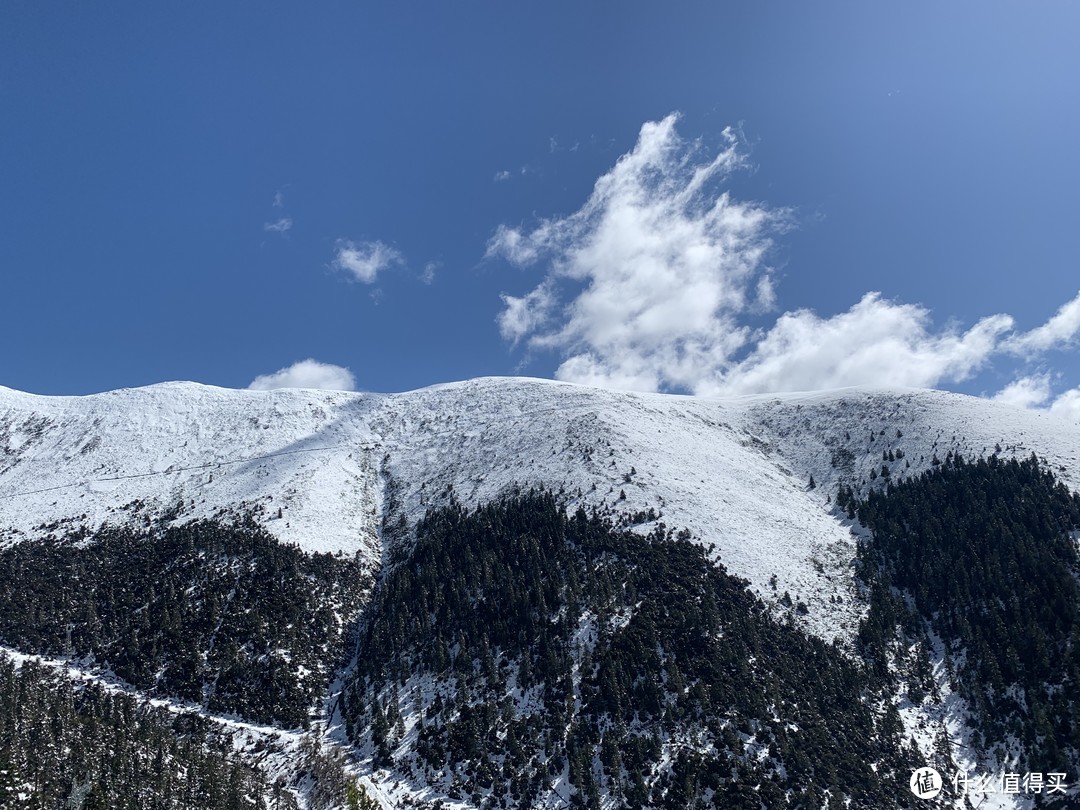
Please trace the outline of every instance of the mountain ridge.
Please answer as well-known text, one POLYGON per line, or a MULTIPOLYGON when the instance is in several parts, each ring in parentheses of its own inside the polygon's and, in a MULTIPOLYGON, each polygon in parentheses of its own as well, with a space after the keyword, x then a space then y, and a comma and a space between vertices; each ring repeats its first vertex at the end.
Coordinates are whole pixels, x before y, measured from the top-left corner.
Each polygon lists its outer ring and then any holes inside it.
POLYGON ((466 505, 489 501, 513 486, 543 485, 562 490, 569 501, 610 509, 647 531, 649 509, 669 525, 686 529, 734 574, 749 579, 759 594, 803 599, 814 632, 829 638, 853 632, 855 618, 846 581, 853 550, 850 527, 831 505, 840 483, 871 487, 885 464, 895 476, 915 475, 951 450, 973 456, 998 453, 1022 456, 1038 451, 1073 489, 1080 478, 1080 428, 1055 417, 961 395, 929 390, 864 388, 718 399, 612 391, 531 378, 479 378, 392 395, 289 389, 263 392, 220 388, 193 383, 166 383, 78 397, 47 397, 0 388, 0 544, 30 537, 43 526, 120 524, 170 515, 174 521, 213 517, 241 508, 253 511, 269 533, 306 550, 360 555, 375 570, 387 555, 381 525, 388 516, 414 523, 429 506, 444 503, 449 489, 466 505))

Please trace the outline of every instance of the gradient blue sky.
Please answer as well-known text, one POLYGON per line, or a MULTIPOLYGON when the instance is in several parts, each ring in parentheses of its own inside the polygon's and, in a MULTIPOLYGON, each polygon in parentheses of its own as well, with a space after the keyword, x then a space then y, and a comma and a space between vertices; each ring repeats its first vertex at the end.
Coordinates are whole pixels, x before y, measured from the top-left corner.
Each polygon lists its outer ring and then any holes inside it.
POLYGON ((41 393, 84 393, 180 378, 236 388, 304 359, 349 369, 358 389, 392 391, 481 375, 521 374, 710 394, 891 380, 990 395, 1009 386, 1021 404, 1073 406, 1080 399, 1079 304, 1041 332, 1033 332, 1078 295, 1080 8, 1075 2, 741 3, 62 3, 17 1, 0 6, 0 385, 41 393), (696 231, 715 257, 761 248, 740 281, 697 264, 662 281, 654 262, 693 249, 694 240, 669 242, 670 214, 696 231), (605 241, 621 209, 641 197, 659 247, 627 273, 605 241), (725 191, 734 212, 762 211, 768 221, 733 249, 723 223, 702 222, 708 207, 725 191), (670 295, 671 280, 703 295, 745 286, 745 300, 709 306, 695 328, 670 295), (693 170, 730 148, 739 165, 723 169, 680 211, 669 204, 693 170), (622 157, 630 191, 598 196, 593 187, 622 157), (590 305, 600 292, 631 307, 618 330, 590 305), (644 124, 668 122, 652 158, 639 135, 644 124), (519 318, 508 324, 505 308, 538 290, 519 318), (639 299, 651 283, 664 306, 652 312, 639 299), (760 279, 770 279, 772 295, 758 296, 760 279), (1011 326, 983 318, 1011 315, 1011 326))

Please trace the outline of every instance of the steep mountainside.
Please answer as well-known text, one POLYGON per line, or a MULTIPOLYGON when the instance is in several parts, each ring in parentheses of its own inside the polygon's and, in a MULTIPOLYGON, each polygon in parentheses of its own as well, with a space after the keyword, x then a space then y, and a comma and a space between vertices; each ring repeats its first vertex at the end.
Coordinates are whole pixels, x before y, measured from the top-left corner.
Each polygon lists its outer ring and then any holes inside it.
MULTIPOLYGON (((1077 794, 1080 615, 1077 611, 1080 425, 978 399, 931 391, 862 390, 718 400, 614 392, 537 380, 481 379, 395 395, 235 391, 176 383, 85 397, 41 398, 0 388, 0 641, 17 660, 42 653, 63 670, 156 700, 168 712, 194 712, 220 730, 197 737, 204 759, 191 774, 208 807, 256 801, 311 807, 387 807, 908 806, 910 769, 931 764, 947 775, 1063 769, 1077 794), (256 768, 244 795, 210 798, 222 769, 256 768), (222 753, 241 726, 244 746, 222 753)), ((29 708, 16 700, 0 730, 0 749, 23 773, 44 774, 51 766, 25 731, 29 708)), ((103 705, 84 683, 48 718, 62 751, 103 705)), ((191 737, 157 716, 149 738, 163 763, 191 737)), ((70 782, 27 794, 7 771, 4 791, 76 801, 90 765, 70 782)), ((1000 792, 989 806, 1026 808, 1059 795, 1000 792)), ((114 800, 145 789, 135 773, 109 789, 114 800)), ((951 787, 929 806, 962 807, 963 798, 951 787)), ((178 764, 168 790, 189 790, 178 764)), ((30 670, 26 689, 41 689, 42 677, 30 670)))
POLYGON ((0 550, 0 638, 22 650, 56 656, 69 655, 107 664, 117 676, 151 694, 177 697, 216 712, 228 712, 289 727, 307 725, 309 711, 322 700, 327 684, 349 656, 345 648, 356 617, 370 594, 371 578, 359 563, 325 554, 308 555, 278 542, 253 525, 225 525, 196 520, 185 525, 146 530, 116 529, 19 544, 0 550))
POLYGON ((464 505, 488 502, 514 485, 542 484, 564 490, 571 504, 607 506, 641 524, 651 509, 669 525, 686 528, 707 551, 763 594, 786 591, 808 605, 811 626, 824 637, 854 633, 858 621, 849 599, 851 533, 828 508, 840 482, 871 485, 885 465, 897 481, 926 469, 952 449, 974 456, 996 452, 1024 457, 1035 450, 1070 487, 1080 483, 1080 425, 982 400, 934 391, 847 391, 718 401, 608 391, 537 380, 489 378, 390 395, 297 391, 252 392, 173 383, 84 397, 38 397, 0 388, 0 544, 67 527, 149 523, 163 516, 180 521, 251 511, 271 535, 309 551, 343 552, 377 568, 386 554, 379 528, 385 514, 414 523, 429 506, 445 504, 449 488, 464 505))
POLYGON ((485 807, 545 807, 558 795, 571 807, 617 806, 681 808, 719 804, 728 808, 820 807, 823 802, 868 810, 892 803, 906 777, 897 721, 890 731, 863 694, 869 683, 840 650, 771 617, 740 580, 707 563, 700 549, 660 526, 647 536, 617 530, 594 514, 564 512, 550 493, 530 491, 468 513, 456 504, 433 512, 421 522, 411 556, 387 576, 366 627, 343 705, 347 731, 378 768, 394 768, 414 785, 485 807))

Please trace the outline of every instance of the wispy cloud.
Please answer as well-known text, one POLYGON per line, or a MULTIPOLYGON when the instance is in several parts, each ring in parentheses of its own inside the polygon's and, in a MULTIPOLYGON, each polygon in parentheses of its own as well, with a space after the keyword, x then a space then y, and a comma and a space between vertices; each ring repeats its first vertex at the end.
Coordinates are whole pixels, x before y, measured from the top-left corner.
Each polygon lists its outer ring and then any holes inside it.
POLYGON ((379 273, 391 267, 404 264, 404 258, 400 252, 380 241, 363 241, 357 242, 341 239, 336 242, 335 254, 332 264, 333 268, 347 273, 355 280, 369 284, 375 281, 379 273))
POLYGON ((1051 387, 1049 374, 1039 374, 1019 378, 1015 380, 993 396, 993 400, 1020 407, 1031 408, 1043 405, 1051 396, 1051 387))
MULTIPOLYGON (((555 375, 560 379, 609 387, 654 391, 683 391, 711 395, 802 390, 858 385, 928 387, 965 380, 1004 355, 1035 359, 1049 349, 1074 344, 1080 331, 1080 294, 1045 323, 1027 333, 1016 333, 1012 316, 992 314, 967 327, 934 328, 929 310, 920 305, 892 301, 875 292, 865 293, 849 310, 825 317, 806 309, 782 313, 770 327, 753 327, 749 316, 775 306, 774 277, 767 260, 774 237, 790 225, 791 212, 733 198, 723 186, 729 175, 747 164, 738 136, 729 128, 719 149, 707 152, 701 142, 680 138, 675 114, 642 126, 636 145, 597 181, 590 196, 578 211, 527 227, 500 226, 488 242, 486 255, 524 268, 542 266, 542 281, 524 295, 505 294, 497 321, 502 337, 511 344, 556 351, 561 361, 555 375)), ((1023 378, 998 394, 999 399, 1030 407, 1050 402, 1049 409, 1063 412, 1080 405, 1080 393, 1070 392, 1051 401, 1049 378, 1023 378)))
POLYGON ((283 190, 280 189, 275 192, 272 204, 274 208, 282 208, 284 205, 284 197, 283 190))
POLYGON ((1069 419, 1080 421, 1080 387, 1065 392, 1057 397, 1051 404, 1048 410, 1052 414, 1062 416, 1069 419))
POLYGON ((322 363, 310 358, 279 370, 271 374, 257 376, 247 388, 254 390, 267 390, 285 388, 301 388, 348 391, 355 390, 356 382, 354 376, 347 368, 331 364, 322 363))
POLYGON ((1080 420, 1080 387, 1071 389, 1055 396, 1052 393, 1051 376, 1047 372, 1018 378, 996 394, 993 399, 1010 405, 1047 411, 1052 414, 1075 420, 1080 420))
POLYGON ((420 279, 425 285, 429 285, 433 283, 437 272, 441 267, 441 263, 437 261, 428 261, 425 265, 422 273, 420 279))
POLYGON ((702 389, 750 337, 749 330, 735 322, 735 316, 754 304, 757 281, 771 273, 764 260, 772 232, 783 226, 788 214, 714 193, 716 183, 744 164, 734 132, 724 131, 725 146, 716 156, 700 161, 701 145, 683 141, 675 131, 676 115, 643 125, 636 147, 598 180, 584 207, 567 217, 545 220, 531 230, 501 226, 489 242, 486 254, 524 267, 545 260, 548 269, 543 282, 525 297, 505 296, 500 328, 510 340, 527 339, 530 346, 555 348, 567 355, 557 373, 560 378, 639 389, 702 389), (564 286, 575 288, 572 298, 555 303, 564 286))
POLYGON ((1008 351, 1023 356, 1040 353, 1056 348, 1061 348, 1075 344, 1080 330, 1080 292, 1073 299, 1065 304, 1044 324, 1027 332, 1010 337, 1005 343, 1005 347, 1008 351))
POLYGON ((492 181, 498 183, 507 181, 517 176, 523 177, 531 175, 537 175, 543 173, 536 166, 528 164, 524 164, 515 171, 505 170, 501 170, 495 173, 492 181))
POLYGON ((293 225, 293 220, 289 217, 282 217, 275 221, 264 223, 264 231, 271 232, 284 233, 290 230, 293 225))
POLYGON ((943 381, 962 381, 984 367, 995 351, 1001 336, 1012 328, 1012 318, 1002 314, 985 317, 965 331, 950 329, 936 331, 931 328, 929 311, 921 306, 888 301, 876 293, 869 293, 847 311, 825 319, 806 309, 782 314, 771 329, 757 336, 748 354, 731 363, 703 387, 703 393, 733 394, 817 389, 862 385, 931 387, 943 381))
POLYGON ((547 322, 556 303, 551 284, 546 282, 522 297, 514 297, 505 294, 501 296, 505 309, 499 314, 497 321, 502 337, 515 345, 524 337, 540 329, 547 322))

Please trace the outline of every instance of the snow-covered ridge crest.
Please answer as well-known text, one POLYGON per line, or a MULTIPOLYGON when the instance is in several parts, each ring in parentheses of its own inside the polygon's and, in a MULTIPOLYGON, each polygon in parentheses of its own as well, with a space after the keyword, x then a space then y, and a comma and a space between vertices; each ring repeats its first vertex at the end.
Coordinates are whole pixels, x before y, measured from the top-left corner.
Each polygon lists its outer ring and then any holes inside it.
POLYGON ((300 390, 246 391, 175 382, 81 397, 42 397, 0 388, 0 544, 43 535, 41 527, 137 522, 173 513, 178 521, 253 508, 274 536, 312 550, 359 554, 376 566, 382 558, 380 525, 388 508, 414 521, 428 506, 443 502, 449 490, 467 505, 489 500, 515 485, 543 484, 563 491, 568 500, 608 506, 636 522, 648 520, 652 509, 668 526, 687 529, 735 574, 745 577, 765 596, 788 593, 808 605, 810 623, 826 636, 852 629, 857 618, 848 592, 853 543, 849 529, 833 512, 829 502, 840 482, 880 481, 884 464, 893 478, 915 474, 953 450, 969 455, 1040 455, 1074 489, 1080 479, 1080 425, 977 398, 933 391, 864 389, 710 400, 692 397, 619 392, 533 379, 483 378, 391 395, 300 390))

